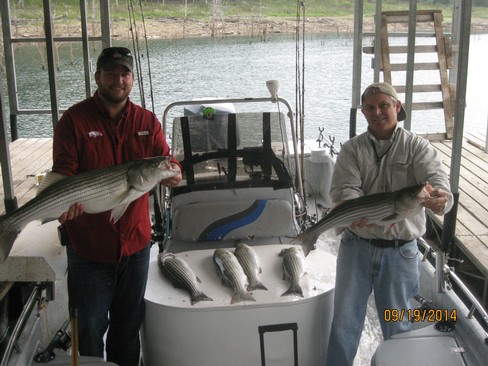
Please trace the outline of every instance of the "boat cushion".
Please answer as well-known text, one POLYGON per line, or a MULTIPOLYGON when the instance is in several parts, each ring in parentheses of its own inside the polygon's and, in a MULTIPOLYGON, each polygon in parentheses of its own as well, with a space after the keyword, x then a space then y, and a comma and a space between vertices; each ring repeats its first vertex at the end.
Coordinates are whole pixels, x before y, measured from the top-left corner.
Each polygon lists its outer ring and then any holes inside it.
POLYGON ((463 350, 459 346, 455 338, 450 336, 434 336, 430 337, 400 338, 393 338, 380 344, 377 349, 372 359, 371 366, 401 366, 424 365, 461 366, 465 366, 462 355, 463 350))
POLYGON ((293 208, 288 199, 249 199, 247 200, 200 202, 192 202, 178 206, 175 210, 172 217, 172 235, 174 239, 194 241, 207 241, 277 237, 284 236, 296 236, 293 208))

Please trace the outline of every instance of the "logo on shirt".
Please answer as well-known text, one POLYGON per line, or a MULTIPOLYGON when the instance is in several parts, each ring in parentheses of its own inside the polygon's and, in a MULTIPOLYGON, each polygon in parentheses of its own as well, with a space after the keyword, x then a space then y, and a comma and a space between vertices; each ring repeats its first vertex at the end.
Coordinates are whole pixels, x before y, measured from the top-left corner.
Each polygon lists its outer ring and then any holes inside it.
POLYGON ((137 134, 139 136, 147 136, 149 135, 149 131, 138 131, 137 134))
POLYGON ((90 138, 98 138, 103 136, 103 134, 99 131, 91 131, 87 133, 90 138))

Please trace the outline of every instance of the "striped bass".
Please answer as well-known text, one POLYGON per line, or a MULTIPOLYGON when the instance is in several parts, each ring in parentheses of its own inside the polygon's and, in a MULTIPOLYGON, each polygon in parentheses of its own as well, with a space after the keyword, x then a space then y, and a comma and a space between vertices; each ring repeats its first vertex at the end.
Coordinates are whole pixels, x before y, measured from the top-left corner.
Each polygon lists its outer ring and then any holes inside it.
POLYGON ((259 258, 253 248, 248 245, 244 243, 239 243, 236 247, 234 254, 238 260, 246 275, 249 283, 247 289, 249 291, 255 290, 257 289, 268 290, 261 282, 258 277, 262 270, 259 262, 259 258))
POLYGON ((429 195, 425 188, 427 184, 419 184, 421 185, 410 186, 394 192, 378 193, 368 195, 345 201, 335 207, 324 217, 315 224, 304 231, 293 240, 291 244, 301 244, 305 255, 315 248, 315 244, 320 234, 332 228, 346 228, 362 219, 367 219, 367 224, 375 224, 381 226, 385 226, 385 232, 389 229, 396 223, 408 217, 418 214, 422 208, 422 204, 429 195))
POLYGON ((294 294, 303 297, 303 290, 300 284, 301 278, 306 274, 305 267, 305 257, 303 252, 300 247, 296 246, 289 247, 291 248, 284 249, 280 252, 280 256, 283 256, 282 266, 283 268, 283 279, 289 281, 291 284, 288 290, 281 295, 282 296, 294 294))
POLYGON ((158 156, 150 158, 136 160, 123 164, 86 172, 72 176, 65 176, 51 172, 47 174, 39 188, 38 195, 13 212, 0 216, 0 263, 6 259, 20 231, 31 221, 40 220, 44 223, 59 218, 73 203, 81 203, 85 212, 90 214, 111 211, 111 220, 115 223, 122 216, 129 204, 149 191, 160 181, 179 174, 179 172, 171 169, 169 157, 158 156))
POLYGON ((158 256, 158 265, 165 276, 172 281, 174 287, 178 288, 182 288, 186 290, 190 293, 191 303, 193 305, 201 301, 214 301, 198 288, 197 282, 202 282, 196 276, 186 261, 171 253, 160 253, 158 256))
POLYGON ((246 289, 248 282, 243 269, 234 254, 228 250, 219 248, 214 251, 213 259, 215 266, 217 272, 221 278, 224 284, 230 286, 234 291, 231 301, 231 304, 243 301, 256 301, 252 295, 246 289))

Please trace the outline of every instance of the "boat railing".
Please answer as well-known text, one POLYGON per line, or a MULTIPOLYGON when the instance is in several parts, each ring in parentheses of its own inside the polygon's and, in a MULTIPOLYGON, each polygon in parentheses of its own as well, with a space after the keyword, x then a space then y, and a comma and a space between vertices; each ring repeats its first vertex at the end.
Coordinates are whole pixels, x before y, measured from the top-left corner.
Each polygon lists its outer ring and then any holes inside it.
POLYGON ((472 319, 477 311, 480 317, 484 322, 484 330, 488 329, 488 315, 483 306, 455 272, 454 269, 447 265, 447 260, 449 259, 445 253, 437 251, 423 238, 419 238, 418 242, 424 250, 422 261, 426 261, 430 257, 434 260, 435 268, 436 291, 440 293, 444 292, 447 278, 453 281, 458 287, 468 301, 470 302, 471 306, 467 306, 469 310, 465 318, 472 319))
POLYGON ((0 366, 6 366, 21 334, 24 328, 24 327, 35 308, 35 306, 38 302, 42 291, 42 285, 36 284, 33 289, 13 329, 9 339, 4 353, 0 360, 0 366))

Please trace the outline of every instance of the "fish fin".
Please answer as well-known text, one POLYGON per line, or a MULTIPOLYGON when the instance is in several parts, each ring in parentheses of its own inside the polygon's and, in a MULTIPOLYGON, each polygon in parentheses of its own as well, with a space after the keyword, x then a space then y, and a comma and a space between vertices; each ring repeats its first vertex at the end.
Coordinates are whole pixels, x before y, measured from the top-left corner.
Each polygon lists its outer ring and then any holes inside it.
POLYGON ((280 296, 293 295, 297 295, 303 297, 304 297, 303 292, 303 291, 300 285, 296 284, 298 285, 291 285, 289 289, 280 296))
POLYGON ((263 290, 268 290, 266 286, 264 286, 259 280, 258 282, 251 284, 247 287, 248 292, 249 291, 258 290, 258 289, 263 290))
POLYGON ((0 216, 0 263, 6 260, 20 231, 16 229, 12 230, 5 219, 5 215, 0 216))
POLYGON ((239 293, 234 293, 234 294, 231 300, 231 304, 238 303, 236 302, 251 301, 256 301, 255 299, 250 292, 237 292, 239 293))
POLYGON ((344 227, 338 227, 334 229, 335 231, 336 236, 338 236, 342 234, 346 228, 344 227))
POLYGON ((111 216, 110 221, 114 224, 120 219, 125 212, 130 203, 131 202, 124 204, 118 206, 111 210, 111 216))
POLYGON ((383 218, 381 221, 390 221, 395 220, 397 219, 399 215, 396 213, 392 213, 392 214, 388 216, 383 218))
POLYGON ((204 292, 200 291, 191 295, 191 304, 193 305, 201 301, 213 301, 213 299, 206 295, 204 292))
POLYGON ((45 189, 49 186, 67 177, 68 176, 64 175, 50 171, 45 174, 45 175, 41 181, 41 182, 36 193, 36 196, 45 189))
POLYGON ((199 278, 200 277, 196 277, 196 281, 199 283, 203 283, 202 282, 199 278))
POLYGON ((314 235, 305 231, 299 235, 293 240, 292 240, 291 244, 300 244, 302 248, 304 255, 307 256, 311 250, 317 249, 316 248, 316 243, 317 239, 316 235, 314 235))
POLYGON ((46 218, 42 220, 41 219, 41 224, 43 225, 50 222, 55 221, 58 219, 56 218, 46 218))

